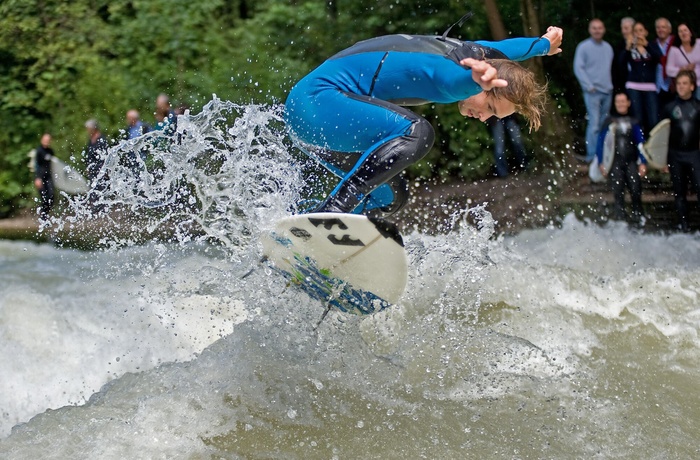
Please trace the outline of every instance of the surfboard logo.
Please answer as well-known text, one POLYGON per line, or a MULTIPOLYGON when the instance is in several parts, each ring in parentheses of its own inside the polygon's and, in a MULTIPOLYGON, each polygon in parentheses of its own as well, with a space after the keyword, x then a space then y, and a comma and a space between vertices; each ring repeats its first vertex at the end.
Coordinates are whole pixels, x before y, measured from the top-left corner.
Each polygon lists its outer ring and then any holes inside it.
POLYGON ((343 235, 339 240, 335 234, 329 234, 327 238, 331 242, 336 245, 351 246, 366 246, 361 240, 357 239, 353 239, 347 234, 343 235))
POLYGON ((308 221, 316 227, 323 226, 327 230, 331 230, 334 226, 338 226, 342 230, 347 230, 348 227, 346 225, 341 219, 337 218, 318 218, 308 217, 308 221))
POLYGON ((305 241, 308 241, 312 236, 309 232, 303 229, 301 229, 297 227, 294 227, 290 228, 290 233, 296 237, 301 239, 305 241))
POLYGON ((336 227, 340 230, 347 230, 348 228, 346 224, 341 219, 335 218, 319 218, 309 217, 308 219, 310 223, 316 227, 322 227, 330 232, 327 236, 328 240, 335 245, 348 246, 366 246, 360 239, 352 239, 349 234, 344 234, 339 238, 333 231, 334 227, 336 227))

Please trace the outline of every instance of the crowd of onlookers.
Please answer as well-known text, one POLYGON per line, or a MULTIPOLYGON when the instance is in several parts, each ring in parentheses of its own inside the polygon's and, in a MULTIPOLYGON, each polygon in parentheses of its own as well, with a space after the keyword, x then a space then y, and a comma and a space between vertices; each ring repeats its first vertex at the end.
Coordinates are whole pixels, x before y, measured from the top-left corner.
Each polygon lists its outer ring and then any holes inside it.
POLYGON ((700 196, 700 93, 697 87, 697 76, 700 71, 700 46, 690 25, 686 23, 678 24, 674 35, 671 22, 663 17, 656 19, 654 25, 655 37, 651 37, 645 24, 626 16, 620 23, 622 40, 614 46, 604 40, 606 30, 604 22, 598 18, 590 20, 588 30, 590 37, 578 44, 574 58, 574 72, 581 86, 587 114, 587 123, 585 139, 586 153, 582 160, 591 164, 591 169, 609 180, 615 199, 613 218, 626 218, 624 199, 625 189, 629 189, 632 200, 632 219, 642 218, 641 179, 646 175, 648 159, 643 146, 655 126, 662 120, 670 120, 667 158, 660 170, 670 174, 680 227, 683 231, 689 231, 689 213, 687 197, 690 183, 700 196), (606 149, 614 152, 612 164, 607 166, 604 161, 606 149))
MULTIPOLYGON (((184 113, 187 107, 183 106, 176 109, 172 109, 169 97, 165 94, 160 94, 155 100, 154 124, 150 125, 142 120, 137 109, 131 109, 126 112, 126 126, 119 132, 123 139, 133 139, 154 130, 159 130, 172 135, 176 130, 177 124, 177 115, 184 113)), ((47 218, 54 204, 55 193, 53 180, 51 174, 51 159, 54 154, 51 144, 52 138, 50 133, 44 133, 41 138, 40 146, 34 150, 34 184, 39 194, 40 203, 38 209, 39 215, 43 218, 47 218)), ((99 190, 102 182, 97 180, 103 165, 109 143, 96 119, 88 119, 84 126, 87 132, 88 140, 86 145, 82 152, 86 176, 89 183, 99 190)), ((128 158, 126 160, 134 164, 137 158, 128 158)), ((137 154, 133 152, 129 153, 133 156, 137 154)))

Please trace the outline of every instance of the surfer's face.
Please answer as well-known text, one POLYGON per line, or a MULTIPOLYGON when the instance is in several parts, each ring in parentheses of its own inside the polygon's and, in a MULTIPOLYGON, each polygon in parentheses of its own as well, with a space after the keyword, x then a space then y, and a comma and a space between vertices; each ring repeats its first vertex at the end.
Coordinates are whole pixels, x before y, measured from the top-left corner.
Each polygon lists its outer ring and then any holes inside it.
POLYGON ((691 79, 686 75, 682 75, 676 78, 676 90, 679 97, 684 100, 690 99, 695 87, 692 83, 691 79))
POLYGON ((492 93, 483 91, 477 94, 459 102, 459 109, 461 114, 468 117, 477 118, 484 122, 493 116, 501 118, 511 115, 515 112, 515 105, 510 101, 504 98, 496 98, 492 93))
POLYGON ((623 115, 627 114, 631 105, 630 101, 626 94, 621 93, 616 95, 614 101, 615 109, 619 115, 623 115))
POLYGON ((44 134, 41 139, 41 145, 46 148, 47 147, 49 147, 51 143, 51 136, 48 134, 44 134))

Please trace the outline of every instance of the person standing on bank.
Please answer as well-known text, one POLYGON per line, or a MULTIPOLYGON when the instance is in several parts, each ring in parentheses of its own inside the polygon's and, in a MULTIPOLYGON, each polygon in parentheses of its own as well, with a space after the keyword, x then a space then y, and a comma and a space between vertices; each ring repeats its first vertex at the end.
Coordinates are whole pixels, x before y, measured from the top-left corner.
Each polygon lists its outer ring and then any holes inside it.
POLYGON ((51 165, 54 152, 51 146, 52 136, 48 133, 44 133, 41 138, 40 145, 35 152, 35 175, 34 184, 38 191, 40 196, 40 206, 38 210, 41 218, 46 219, 49 215, 54 204, 55 194, 53 179, 51 173, 51 165))
POLYGON ((151 127, 144 123, 140 119, 140 115, 138 111, 134 109, 131 109, 126 112, 126 120, 127 124, 124 130, 125 134, 124 135, 126 140, 137 138, 144 134, 148 133, 151 127))
POLYGON ((620 27, 620 32, 622 36, 621 40, 617 42, 616 46, 614 48, 614 60, 612 69, 613 93, 614 94, 625 92, 625 84, 627 80, 628 72, 628 67, 625 56, 628 41, 630 41, 633 33, 633 27, 635 23, 635 19, 629 16, 621 18, 620 27))
POLYGON ((585 162, 589 163, 595 158, 598 135, 603 121, 609 114, 611 108, 613 87, 612 78, 612 67, 614 59, 614 52, 612 46, 602 39, 606 30, 603 22, 596 18, 590 21, 588 29, 590 37, 577 45, 574 57, 574 73, 583 91, 583 96, 588 118, 585 138, 586 148, 585 162))
POLYGON ((670 21, 664 17, 658 17, 655 22, 655 29, 657 38, 653 41, 657 47, 660 54, 659 63, 656 70, 656 79, 658 106, 659 114, 663 107, 675 98, 672 77, 668 74, 667 67, 667 62, 668 54, 672 46, 676 45, 677 39, 672 33, 672 26, 670 21))
POLYGON ((603 124, 597 144, 597 154, 598 162, 601 173, 604 177, 608 176, 615 201, 613 212, 613 219, 624 220, 627 216, 625 210, 625 187, 629 189, 632 206, 632 217, 635 222, 639 222, 643 214, 642 203, 642 178, 646 176, 647 168, 645 159, 638 146, 644 142, 644 137, 642 129, 637 120, 629 116, 630 100, 625 92, 615 94, 614 101, 615 114, 610 116, 603 124), (610 172, 606 171, 603 165, 603 154, 605 139, 610 130, 614 136, 614 157, 610 172))
POLYGON ((84 124, 89 137, 84 153, 84 159, 86 167, 86 172, 87 178, 92 187, 96 187, 96 182, 98 178, 106 157, 108 148, 108 144, 100 129, 96 120, 90 119, 84 124))
POLYGON ((649 134, 652 128, 657 124, 659 115, 656 77, 657 67, 662 56, 660 49, 656 44, 648 41, 648 32, 643 23, 638 22, 634 25, 632 38, 625 53, 626 60, 629 65, 629 72, 626 87, 627 93, 631 101, 631 112, 642 125, 645 135, 649 134))
POLYGON ((676 99, 665 106, 662 112, 662 119, 670 118, 671 126, 669 141, 668 160, 677 212, 678 213, 680 229, 685 232, 689 231, 689 214, 687 197, 688 189, 688 182, 692 181, 700 203, 700 102, 692 96, 697 84, 695 72, 688 70, 680 70, 676 78, 676 99))
POLYGON ((88 198, 93 206, 93 210, 98 212, 104 208, 98 204, 102 193, 107 187, 108 176, 104 173, 100 174, 108 152, 108 144, 106 139, 101 132, 96 120, 90 119, 84 124, 89 136, 88 142, 83 153, 84 159, 86 166, 86 175, 91 188, 88 198))
POLYGON ((487 122, 491 132, 494 143, 494 160, 496 171, 496 176, 500 178, 506 178, 509 174, 509 168, 506 156, 506 137, 510 138, 510 143, 517 162, 517 169, 523 171, 527 169, 528 161, 526 150, 522 139, 520 127, 514 114, 503 118, 491 117, 487 122))
MULTIPOLYGON (((679 23, 677 30, 677 35, 678 39, 670 49, 668 55, 666 69, 669 76, 675 78, 681 70, 691 70, 695 72, 696 78, 700 75, 700 45, 694 32, 687 23, 679 23)), ((700 92, 696 86, 694 94, 695 99, 700 99, 700 92)))

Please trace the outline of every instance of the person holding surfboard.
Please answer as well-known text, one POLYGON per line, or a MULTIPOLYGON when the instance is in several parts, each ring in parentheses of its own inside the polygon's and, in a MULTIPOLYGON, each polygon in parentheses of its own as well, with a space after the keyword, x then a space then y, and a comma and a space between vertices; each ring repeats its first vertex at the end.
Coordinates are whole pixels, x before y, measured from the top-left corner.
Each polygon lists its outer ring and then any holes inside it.
POLYGON ((52 136, 48 133, 44 133, 41 138, 40 145, 35 151, 35 175, 34 184, 39 192, 40 198, 39 214, 42 219, 47 218, 53 206, 55 195, 54 185, 51 173, 51 163, 55 153, 51 147, 52 136))
MULTIPOLYGON (((553 55, 561 52, 562 29, 550 26, 542 37, 518 38, 494 42, 483 41, 467 42, 447 37, 450 28, 442 36, 398 35, 381 36, 360 42, 328 59, 293 87, 285 103, 285 119, 291 135, 303 151, 317 159, 341 179, 326 199, 310 212, 365 213, 378 209, 385 216, 393 214, 405 204, 408 194, 400 175, 402 171, 425 156, 433 145, 434 132, 430 122, 402 106, 430 103, 458 103, 461 115, 485 121, 492 116, 504 117, 518 111, 527 118, 531 129, 538 129, 545 99, 546 87, 537 82, 533 73, 516 62, 538 56, 553 55)), ((466 20, 466 15, 456 25, 466 20)))
POLYGON ((629 116, 631 104, 630 100, 626 93, 620 92, 614 96, 614 108, 616 113, 605 120, 599 134, 596 153, 601 174, 609 179, 615 202, 613 212, 613 219, 623 220, 626 218, 625 207, 625 188, 629 189, 631 197, 632 216, 636 222, 642 217, 642 183, 641 178, 645 177, 647 172, 646 159, 638 146, 644 143, 644 136, 642 128, 637 120, 629 116), (611 165, 604 161, 605 149, 613 149, 613 159, 611 165))
POLYGON ((676 99, 665 106, 662 112, 662 119, 668 118, 671 122, 670 129, 668 159, 669 169, 673 186, 673 190, 681 231, 689 231, 689 213, 687 201, 688 182, 692 181, 700 202, 700 102, 692 96, 697 84, 695 72, 691 70, 680 70, 676 78, 676 99))

